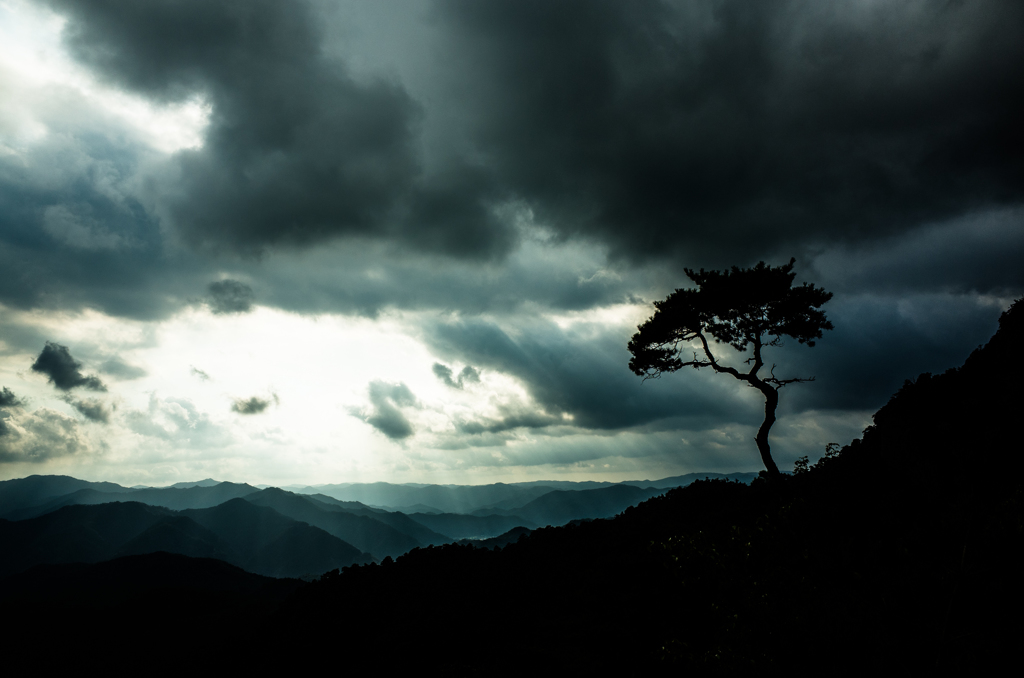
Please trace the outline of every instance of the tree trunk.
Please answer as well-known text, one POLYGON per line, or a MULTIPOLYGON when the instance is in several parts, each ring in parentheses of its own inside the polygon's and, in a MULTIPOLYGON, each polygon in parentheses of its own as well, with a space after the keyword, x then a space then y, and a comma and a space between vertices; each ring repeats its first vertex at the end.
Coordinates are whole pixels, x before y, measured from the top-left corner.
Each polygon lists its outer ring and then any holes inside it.
POLYGON ((770 478, 777 478, 781 476, 780 472, 770 453, 770 446, 768 440, 770 430, 776 419, 776 411, 779 399, 777 390, 769 385, 762 382, 755 386, 762 392, 766 399, 765 408, 765 417, 758 431, 755 440, 764 465, 770 478))

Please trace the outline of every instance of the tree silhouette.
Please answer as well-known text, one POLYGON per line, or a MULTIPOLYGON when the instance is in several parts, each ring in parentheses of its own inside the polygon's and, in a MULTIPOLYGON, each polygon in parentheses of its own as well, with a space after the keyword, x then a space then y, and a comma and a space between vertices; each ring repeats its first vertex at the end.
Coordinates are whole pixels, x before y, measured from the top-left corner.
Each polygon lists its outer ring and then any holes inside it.
POLYGON ((718 373, 728 374, 761 392, 765 398, 765 416, 755 440, 763 462, 770 476, 777 477, 780 471, 771 456, 768 435, 775 421, 780 389, 790 383, 812 381, 814 377, 780 379, 775 376, 773 364, 767 377, 758 376, 764 365, 763 348, 781 346, 784 335, 813 347, 824 331, 834 328, 820 308, 833 294, 806 283, 793 288, 795 258, 785 265, 771 268, 762 261, 752 268, 742 269, 735 266, 726 271, 683 270, 696 285, 696 289, 678 289, 664 300, 654 302, 656 310, 653 316, 640 326, 628 345, 631 355, 629 369, 646 380, 687 367, 700 368, 709 367, 718 373), (750 367, 745 371, 720 363, 712 352, 709 337, 717 343, 725 343, 745 354, 752 346, 752 355, 744 361, 750 367), (698 342, 702 358, 693 350, 693 360, 685 360, 679 355, 692 349, 694 342, 698 342))

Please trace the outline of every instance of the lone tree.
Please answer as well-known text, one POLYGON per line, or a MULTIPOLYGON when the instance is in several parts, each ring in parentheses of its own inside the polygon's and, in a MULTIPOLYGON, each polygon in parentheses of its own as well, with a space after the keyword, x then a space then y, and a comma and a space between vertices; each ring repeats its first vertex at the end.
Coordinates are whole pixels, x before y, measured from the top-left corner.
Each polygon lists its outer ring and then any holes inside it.
POLYGON ((771 456, 768 435, 775 421, 780 389, 787 384, 812 381, 814 377, 780 379, 774 375, 774 363, 765 378, 758 374, 764 366, 763 348, 781 345, 784 336, 795 338, 800 343, 813 347, 824 331, 834 329, 819 307, 831 299, 832 294, 807 283, 793 288, 795 258, 785 265, 771 268, 762 261, 752 268, 723 271, 685 270, 687 276, 697 285, 697 289, 678 289, 662 301, 654 302, 656 310, 653 316, 640 326, 628 345, 631 354, 630 369, 645 380, 686 367, 701 368, 710 367, 717 373, 728 374, 761 392, 765 398, 765 416, 755 438, 764 465, 770 477, 779 477, 779 470, 771 456), (745 354, 752 347, 752 355, 744 361, 750 367, 744 371, 720 363, 712 351, 709 337, 717 344, 724 343, 745 354), (690 352, 698 342, 701 355, 694 349, 692 361, 681 354, 690 352))

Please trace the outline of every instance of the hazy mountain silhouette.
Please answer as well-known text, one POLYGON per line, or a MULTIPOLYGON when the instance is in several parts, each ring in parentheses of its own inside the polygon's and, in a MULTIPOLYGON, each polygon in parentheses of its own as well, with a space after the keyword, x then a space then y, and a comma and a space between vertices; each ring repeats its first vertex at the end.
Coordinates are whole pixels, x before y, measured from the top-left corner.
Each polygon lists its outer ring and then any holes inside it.
POLYGON ((369 517, 417 540, 423 546, 438 545, 454 541, 451 537, 432 530, 409 517, 405 512, 391 511, 366 506, 359 502, 345 502, 323 495, 318 494, 307 496, 335 509, 355 515, 369 517))
POLYGON ((90 563, 117 557, 122 546, 143 533, 157 523, 173 515, 170 511, 134 502, 115 502, 94 506, 68 506, 40 517, 21 521, 0 520, 0 575, 24 570, 33 565, 44 563, 52 564, 81 562, 90 563))
POLYGON ((211 487, 219 484, 224 481, 219 481, 208 478, 200 481, 184 481, 175 483, 169 486, 169 488, 181 489, 185 489, 193 487, 211 487))
MULTIPOLYGON (((750 483, 758 473, 691 473, 680 476, 651 481, 626 481, 619 483, 600 481, 531 481, 507 484, 503 483, 475 486, 374 483, 349 483, 290 489, 303 494, 323 494, 340 501, 357 502, 377 508, 383 507, 391 511, 412 514, 442 513, 484 516, 491 515, 522 515, 519 508, 553 491, 584 491, 626 485, 642 488, 666 489, 686 485, 696 480, 708 478, 721 478, 750 483)), ((613 515, 601 511, 600 515, 576 516, 597 518, 613 515)))
MULTIPOLYGON (((380 514, 358 515, 340 507, 333 507, 307 496, 299 495, 276 488, 269 488, 246 497, 245 500, 258 506, 268 506, 281 514, 324 530, 330 534, 380 559, 389 556, 396 557, 414 548, 429 545, 408 534, 398 530, 375 517, 380 514)), ((440 544, 452 540, 441 538, 435 542, 440 544)))
POLYGON ((516 542, 522 537, 529 534, 533 531, 528 528, 520 526, 512 529, 498 536, 484 539, 463 539, 458 542, 462 545, 471 545, 478 548, 482 548, 493 549, 497 547, 503 547, 516 542))
POLYGON ((577 491, 557 490, 547 493, 517 509, 516 514, 536 525, 543 526, 547 525, 558 526, 575 519, 589 519, 608 518, 618 514, 626 509, 652 497, 664 494, 665 489, 645 488, 638 488, 628 485, 613 485, 605 488, 577 491))
POLYGON ((326 485, 310 489, 310 493, 317 492, 345 501, 357 501, 371 506, 392 508, 424 505, 448 513, 467 513, 511 500, 521 505, 543 494, 546 490, 533 487, 499 483, 479 486, 402 485, 381 482, 377 483, 326 485))
POLYGON ((214 558, 230 562, 238 560, 232 548, 225 543, 219 536, 189 518, 178 515, 171 515, 160 520, 137 536, 129 540, 118 548, 118 556, 137 555, 164 552, 199 558, 214 558))
POLYGON ((321 529, 282 515, 272 508, 253 504, 240 497, 211 508, 182 510, 179 515, 189 518, 214 533, 232 549, 232 557, 228 561, 254 573, 277 577, 297 577, 316 574, 355 563, 373 562, 373 557, 321 529))
POLYGON ((131 500, 175 510, 194 509, 214 507, 232 499, 243 497, 259 491, 256 487, 246 484, 221 482, 213 485, 194 485, 189 487, 149 488, 134 491, 131 496, 131 500))
POLYGON ((416 513, 408 517, 434 531, 450 535, 454 540, 463 539, 481 539, 493 537, 504 533, 516 527, 524 526, 530 528, 537 527, 537 524, 517 516, 496 515, 480 516, 450 513, 428 513, 424 514, 416 513))
POLYGON ((0 481, 0 517, 5 517, 12 511, 38 505, 62 496, 84 489, 108 493, 122 493, 131 491, 115 483, 103 482, 90 482, 66 476, 48 476, 35 475, 24 478, 0 481))
POLYGON ((198 484, 180 488, 125 488, 111 483, 97 484, 104 488, 86 487, 58 496, 49 495, 41 503, 34 494, 13 492, 8 504, 9 508, 3 516, 14 521, 39 516, 65 506, 78 504, 91 505, 128 500, 175 510, 212 507, 234 498, 243 497, 258 491, 255 487, 245 484, 222 482, 211 485, 198 484))
POLYGON ((217 507, 177 512, 136 502, 116 502, 93 505, 72 505, 36 518, 19 521, 0 520, 0 575, 21 571, 36 564, 93 563, 124 555, 163 551, 193 556, 219 558, 255 573, 281 577, 313 575, 335 568, 373 561, 371 556, 320 529, 284 516, 269 508, 252 505, 242 499, 234 499, 217 507))

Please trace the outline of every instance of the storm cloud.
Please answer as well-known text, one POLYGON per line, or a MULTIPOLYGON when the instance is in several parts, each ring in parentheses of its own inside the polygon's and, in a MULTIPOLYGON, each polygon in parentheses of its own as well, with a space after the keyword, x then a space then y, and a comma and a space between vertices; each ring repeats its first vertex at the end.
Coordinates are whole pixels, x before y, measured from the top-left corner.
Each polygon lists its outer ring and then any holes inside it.
POLYGON ((82 374, 81 370, 82 364, 71 356, 68 347, 48 341, 44 348, 31 367, 32 370, 46 375, 50 383, 59 389, 66 391, 79 387, 95 391, 107 391, 106 387, 97 376, 82 374))
POLYGON ((563 329, 554 323, 537 320, 516 322, 516 336, 512 336, 497 322, 480 319, 458 322, 438 322, 428 329, 427 342, 438 354, 460 359, 515 378, 521 382, 536 404, 536 410, 518 408, 493 421, 464 422, 461 427, 468 432, 507 430, 519 426, 538 427, 557 423, 598 430, 614 430, 648 425, 663 419, 703 419, 708 426, 735 416, 750 407, 714 379, 707 379, 705 374, 695 374, 693 379, 665 380, 664 384, 645 384, 626 369, 630 358, 626 346, 630 333, 626 328, 585 325, 563 329))
POLYGON ((441 251, 463 256, 488 255, 509 242, 489 206, 492 190, 485 174, 466 164, 423 178, 416 146, 416 127, 422 111, 399 83, 384 78, 356 82, 342 62, 325 56, 321 24, 311 3, 270 1, 210 3, 186 0, 142 6, 133 3, 81 2, 53 4, 71 18, 63 39, 75 57, 117 85, 158 100, 177 101, 199 96, 214 110, 202 149, 180 151, 164 176, 161 209, 193 246, 227 246, 252 253, 274 243, 304 245, 343 235, 397 238, 427 251, 441 251))
POLYGON ((7 387, 3 387, 0 391, 0 408, 21 406, 25 403, 10 389, 7 387))
MULTIPOLYGON (((361 8, 359 17, 316 2, 53 2, 47 4, 67 19, 62 41, 72 56, 107 84, 164 105, 200 100, 210 111, 201 144, 158 160, 139 138, 117 132, 110 116, 58 89, 36 107, 45 126, 63 131, 0 161, 0 265, 13 274, 0 278, 0 299, 20 307, 92 307, 131 317, 161 317, 196 298, 195 279, 215 271, 277 278, 284 288, 260 282, 261 300, 289 309, 374 314, 387 307, 493 310, 513 299, 575 308, 629 297, 649 265, 719 267, 826 254, 820 264, 843 266, 845 280, 875 280, 858 269, 858 255, 889 238, 945 239, 944 224, 973 215, 999 214, 1004 224, 922 277, 905 276, 898 284, 986 292, 1024 287, 1021 266, 988 266, 990 256, 1009 261, 1021 252, 1024 140, 1016 123, 1023 113, 1024 8, 1013 2, 878 4, 726 1, 705 5, 647 0, 635 2, 428 2, 425 22, 398 22, 393 7, 361 8), (621 279, 582 286, 564 265, 530 273, 509 260, 524 243, 523 222, 552 234, 551 246, 585 242, 606 249, 621 279), (225 259, 225 252, 306 253, 338 238, 349 244, 322 273, 342 272, 337 283, 320 283, 305 260, 225 259), (390 65, 377 68, 358 52, 370 45, 390 65), (454 258, 478 268, 437 275, 454 258), (414 40, 394 26, 413 25, 414 40), (336 23, 361 18, 358 30, 336 23), (171 248, 181 238, 192 251, 171 248)), ((244 312, 253 301, 242 288, 207 289, 214 312, 244 312)))
POLYGON ((366 412, 352 411, 352 414, 374 427, 388 438, 394 440, 401 440, 412 436, 415 432, 411 423, 402 411, 402 408, 415 406, 418 401, 405 383, 389 383, 381 381, 372 381, 367 388, 371 409, 366 412))
POLYGON ((450 31, 451 49, 465 54, 456 77, 468 79, 473 139, 486 149, 495 173, 537 211, 540 220, 563 233, 600 237, 624 257, 674 257, 715 266, 743 263, 767 253, 790 254, 803 245, 870 238, 995 205, 1017 205, 1024 197, 1024 140, 1018 122, 1024 112, 1024 6, 1013 2, 817 3, 800 0, 756 3, 729 0, 717 3, 496 1, 443 0, 436 9, 450 31))
POLYGON ((466 384, 475 383, 480 383, 480 376, 477 370, 467 364, 454 379, 453 377, 453 370, 449 367, 440 363, 434 363, 432 370, 435 375, 443 383, 450 388, 463 389, 466 384))
POLYGON ((77 411, 89 420, 98 423, 109 423, 110 419, 110 411, 103 402, 95 398, 83 399, 78 399, 69 397, 66 401, 77 411))
POLYGON ((254 292, 250 286, 235 280, 226 279, 211 283, 208 287, 211 298, 210 309, 215 314, 245 313, 251 311, 254 298, 254 292))
POLYGON ((238 399, 234 400, 231 407, 231 411, 245 415, 250 415, 262 413, 272 404, 270 400, 254 396, 246 399, 238 399))

